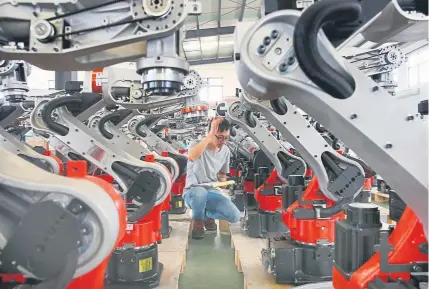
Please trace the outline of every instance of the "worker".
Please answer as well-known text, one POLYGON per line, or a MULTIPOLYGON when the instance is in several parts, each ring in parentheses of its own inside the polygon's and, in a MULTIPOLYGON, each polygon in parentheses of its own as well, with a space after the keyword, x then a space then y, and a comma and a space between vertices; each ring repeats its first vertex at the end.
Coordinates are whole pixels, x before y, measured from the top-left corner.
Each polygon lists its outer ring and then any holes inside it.
POLYGON ((186 180, 184 198, 186 203, 192 210, 192 238, 197 239, 203 239, 205 234, 205 229, 209 231, 217 231, 217 226, 214 219, 226 220, 231 223, 239 222, 240 218, 240 212, 228 197, 224 196, 220 190, 207 184, 209 183, 226 181, 229 170, 231 153, 229 149, 225 144, 230 134, 230 125, 228 121, 221 116, 212 120, 209 125, 209 133, 199 142, 194 141, 189 144, 188 153, 187 175, 186 180))

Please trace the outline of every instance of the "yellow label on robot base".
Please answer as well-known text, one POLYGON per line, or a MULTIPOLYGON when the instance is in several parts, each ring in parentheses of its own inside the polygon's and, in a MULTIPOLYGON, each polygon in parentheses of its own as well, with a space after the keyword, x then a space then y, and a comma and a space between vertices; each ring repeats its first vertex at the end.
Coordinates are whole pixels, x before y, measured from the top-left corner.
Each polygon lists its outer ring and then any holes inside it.
POLYGON ((183 205, 182 201, 176 201, 176 207, 179 208, 183 206, 183 205))
POLYGON ((141 273, 146 272, 152 270, 153 266, 152 261, 152 257, 150 257, 148 258, 139 260, 139 272, 141 273))

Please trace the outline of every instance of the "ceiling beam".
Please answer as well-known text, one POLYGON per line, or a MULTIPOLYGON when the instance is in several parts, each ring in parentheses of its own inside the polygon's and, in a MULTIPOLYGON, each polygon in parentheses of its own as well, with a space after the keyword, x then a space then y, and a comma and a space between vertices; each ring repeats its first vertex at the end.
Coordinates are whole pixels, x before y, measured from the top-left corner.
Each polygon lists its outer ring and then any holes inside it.
POLYGON ((186 39, 215 36, 220 35, 226 35, 233 34, 236 27, 232 26, 224 26, 226 27, 214 28, 210 28, 195 30, 187 30, 185 36, 186 39))
POLYGON ((200 56, 201 60, 203 59, 202 46, 201 42, 201 38, 199 34, 200 30, 199 25, 199 18, 197 14, 196 16, 196 20, 197 28, 196 33, 199 41, 200 51, 200 56))
POLYGON ((219 30, 221 26, 221 15, 222 17, 221 13, 222 7, 221 9, 222 4, 222 0, 218 0, 218 20, 217 18, 218 26, 218 37, 217 50, 217 54, 216 59, 220 58, 219 57, 220 38, 219 30))
POLYGON ((194 65, 202 65, 211 64, 222 63, 233 62, 233 57, 225 57, 221 58, 217 58, 200 60, 188 60, 188 62, 191 66, 194 65))
POLYGON ((239 13, 238 21, 241 22, 243 20, 245 8, 246 6, 246 0, 242 0, 242 4, 240 5, 242 5, 239 13))

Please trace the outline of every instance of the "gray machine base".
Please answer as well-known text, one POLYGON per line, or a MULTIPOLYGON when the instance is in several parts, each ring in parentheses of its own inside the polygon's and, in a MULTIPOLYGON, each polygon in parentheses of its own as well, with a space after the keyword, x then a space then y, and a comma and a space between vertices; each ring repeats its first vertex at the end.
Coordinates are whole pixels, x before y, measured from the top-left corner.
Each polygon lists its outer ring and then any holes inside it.
POLYGON ((240 212, 244 212, 245 208, 245 197, 243 191, 239 190, 235 190, 233 194, 231 199, 232 201, 239 210, 240 212))
POLYGON ((135 288, 138 284, 138 288, 153 288, 159 285, 163 267, 158 258, 158 247, 156 243, 147 246, 138 248, 133 247, 125 249, 121 248, 117 248, 113 253, 110 259, 109 263, 107 276, 105 284, 105 288, 110 289, 118 289, 135 288))
POLYGON ((248 236, 252 238, 266 238, 269 233, 285 233, 289 232, 289 230, 282 221, 280 214, 255 210, 248 210, 247 213, 246 227, 248 234, 248 236))
POLYGON ((162 239, 166 239, 169 238, 172 231, 172 227, 170 226, 169 225, 169 212, 167 211, 163 211, 161 214, 161 230, 160 230, 162 237, 162 239))
POLYGON ((262 250, 262 259, 265 269, 274 273, 277 283, 282 284, 305 284, 310 283, 323 282, 332 280, 332 269, 334 257, 334 246, 329 245, 309 246, 295 243, 289 239, 271 238, 268 240, 269 248, 262 250))
POLYGON ((174 215, 186 213, 187 209, 186 205, 185 207, 185 202, 182 195, 172 195, 171 198, 170 205, 171 203, 171 208, 169 212, 169 214, 174 214, 174 215))

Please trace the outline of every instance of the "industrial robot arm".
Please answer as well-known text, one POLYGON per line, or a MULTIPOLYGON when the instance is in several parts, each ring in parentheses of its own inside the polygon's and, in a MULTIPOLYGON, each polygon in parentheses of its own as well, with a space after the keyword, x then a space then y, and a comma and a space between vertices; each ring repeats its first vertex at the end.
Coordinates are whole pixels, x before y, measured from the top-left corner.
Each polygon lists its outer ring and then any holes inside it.
POLYGON ((6 131, 4 128, 0 127, 0 137, 1 145, 3 148, 11 153, 16 155, 39 167, 40 168, 55 174, 60 174, 60 168, 58 162, 54 159, 50 157, 39 154, 27 145, 21 142, 16 138, 6 131))
MULTIPOLYGON (((12 2, 5 0, 1 0, 0 5, 0 59, 13 60, 23 60, 46 70, 61 71, 65 69, 74 71, 79 70, 88 70, 133 60, 145 56, 150 58, 141 62, 152 62, 151 56, 159 56, 158 62, 170 62, 177 58, 175 35, 189 15, 197 15, 201 13, 201 3, 187 0, 163 1, 157 2, 148 0, 138 1, 133 0, 125 1, 81 0, 77 1, 71 0, 34 2, 25 0, 12 2), (168 50, 161 58, 162 50, 168 50)), ((140 63, 144 66, 149 63, 140 63)))
POLYGON ((14 155, 0 147, 0 208, 2 219, 0 227, 0 243, 2 272, 11 273, 20 273, 29 278, 34 278, 42 282, 38 288, 52 288, 65 289, 71 280, 92 271, 110 255, 116 244, 125 232, 125 206, 123 201, 108 184, 96 178, 86 177, 81 179, 64 177, 49 173, 37 167, 14 155))
POLYGON ((287 177, 290 175, 304 175, 306 170, 306 166, 305 162, 289 153, 265 127, 261 123, 252 113, 251 111, 246 109, 240 102, 235 102, 229 106, 225 117, 234 124, 239 125, 242 129, 248 133, 269 158, 279 172, 278 176, 285 184, 287 181, 287 177))
MULTIPOLYGON (((292 102, 308 113, 361 157, 391 185, 405 202, 412 208, 423 223, 427 233, 428 168, 427 164, 428 148, 427 119, 418 115, 417 102, 414 110, 409 110, 399 101, 382 89, 355 66, 338 57, 330 43, 319 29, 326 21, 345 16, 348 21, 356 18, 360 11, 359 1, 343 1, 325 0, 310 6, 302 15, 297 11, 286 10, 273 13, 260 20, 245 36, 241 50, 241 60, 238 66, 239 80, 244 89, 255 97, 261 99, 281 99, 284 95, 292 102), (384 111, 383 118, 378 115, 379 111, 384 111), (410 147, 415 153, 409 154, 410 147)), ((380 13, 365 28, 365 35, 371 40, 381 39, 380 43, 392 41, 416 41, 427 37, 427 17, 420 14, 408 14, 400 8, 398 1, 394 0, 380 13), (382 21, 395 20, 395 25, 381 25, 382 21), (415 25, 421 29, 409 31, 415 25)))
POLYGON ((20 106, 4 106, 6 105, 0 107, 0 134, 1 146, 5 149, 14 154, 34 164, 39 167, 55 174, 59 174, 60 170, 59 164, 53 158, 42 155, 38 153, 31 148, 26 144, 19 140, 5 129, 7 127, 20 116, 24 112, 20 106))
POLYGON ((285 99, 281 98, 270 103, 265 102, 261 102, 249 96, 248 92, 243 92, 241 96, 241 101, 247 106, 262 113, 271 124, 276 127, 287 140, 300 154, 316 175, 318 179, 321 191, 329 198, 334 201, 345 200, 351 201, 359 194, 364 182, 364 172, 361 166, 356 162, 342 156, 329 146, 320 134, 316 130, 298 111, 298 110, 285 99))
POLYGON ((168 195, 171 188, 171 178, 166 169, 158 164, 139 160, 124 151, 120 148, 109 144, 106 140, 90 129, 72 115, 66 107, 77 109, 82 103, 82 99, 76 95, 74 96, 68 96, 54 99, 46 103, 39 104, 32 113, 31 120, 33 127, 39 131, 43 131, 50 135, 53 135, 63 143, 69 146, 83 157, 113 177, 127 197, 128 200, 131 201, 139 207, 137 211, 130 213, 128 217, 128 222, 134 222, 139 220, 151 210, 153 206, 162 203, 168 195), (56 109, 58 113, 58 122, 51 120, 51 114, 56 109))
MULTIPOLYGON (((105 115, 99 119, 98 126, 98 130, 106 139, 110 140, 112 144, 122 148, 128 153, 139 159, 144 160, 146 155, 153 155, 153 153, 145 147, 137 143, 131 139, 123 132, 118 128, 119 124, 125 119, 133 114, 132 110, 123 109, 105 115)), ((176 180, 179 174, 179 167, 176 161, 169 157, 164 157, 157 154, 153 156, 157 162, 166 166, 169 170, 172 175, 173 182, 176 180)))
POLYGON ((18 102, 24 100, 26 95, 29 90, 27 83, 27 76, 29 76, 31 72, 31 66, 27 63, 23 61, 13 60, 2 60, 0 56, 0 106, 4 100, 11 102, 18 102))
POLYGON ((164 141, 153 132, 150 128, 152 124, 152 126, 159 121, 159 118, 154 118, 148 117, 142 119, 137 117, 129 122, 128 127, 130 132, 134 133, 138 135, 143 138, 145 143, 153 150, 159 153, 168 152, 168 156, 173 158, 178 164, 180 169, 179 176, 182 176, 186 171, 187 158, 183 155, 178 152, 172 145, 164 141))
MULTIPOLYGON (((162 107, 175 105, 183 107, 186 103, 191 102, 193 98, 197 97, 202 85, 202 80, 199 74, 191 69, 183 80, 183 87, 177 87, 174 93, 166 88, 160 89, 164 84, 159 83, 166 79, 158 79, 151 84, 150 89, 143 79, 131 69, 112 67, 108 67, 100 71, 96 70, 91 73, 91 90, 95 93, 101 93, 106 103, 113 105, 119 105, 125 108, 131 109, 150 110, 162 107)), ((177 79, 173 82, 181 83, 181 80, 177 79)))
POLYGON ((239 127, 232 127, 230 130, 230 139, 228 143, 228 145, 232 147, 232 153, 236 152, 242 154, 248 160, 246 161, 250 161, 254 158, 254 153, 260 149, 259 147, 254 140, 250 137, 239 127))

